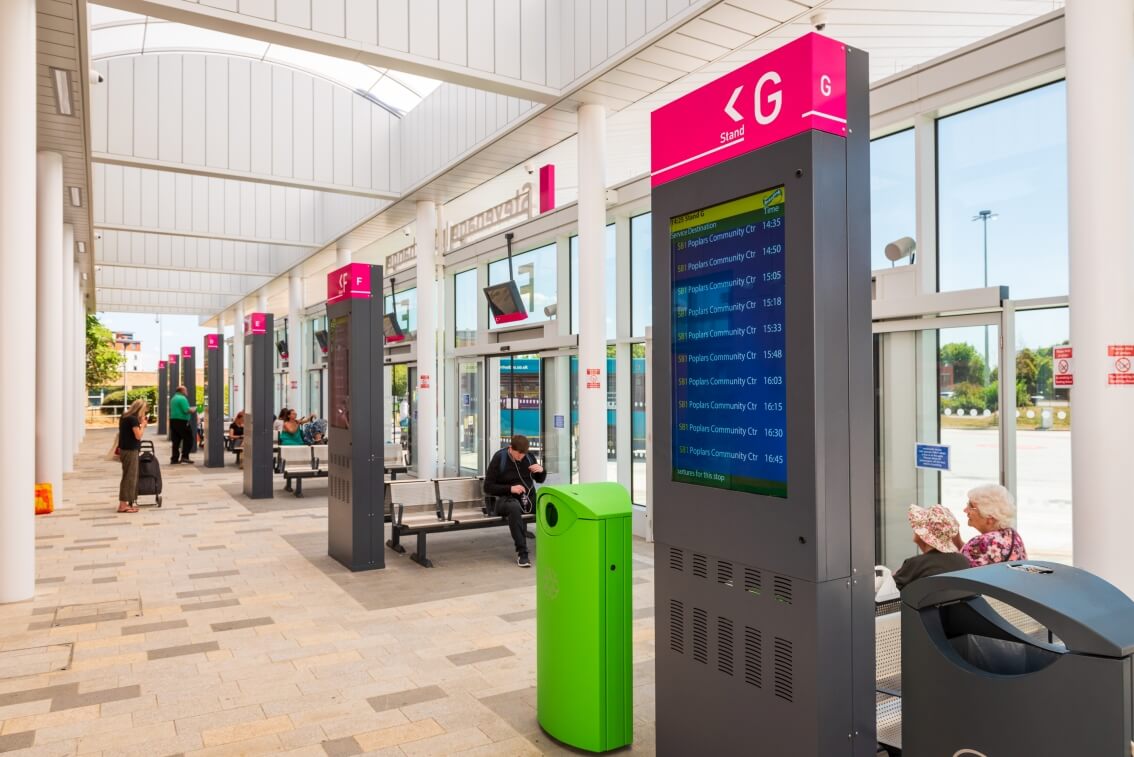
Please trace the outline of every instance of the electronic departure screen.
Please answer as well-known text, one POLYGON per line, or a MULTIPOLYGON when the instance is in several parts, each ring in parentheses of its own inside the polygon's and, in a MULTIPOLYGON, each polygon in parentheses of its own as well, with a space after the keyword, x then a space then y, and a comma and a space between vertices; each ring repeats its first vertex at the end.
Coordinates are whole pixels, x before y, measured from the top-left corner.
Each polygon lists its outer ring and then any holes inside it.
POLYGON ((673 481, 780 497, 787 497, 787 449, 785 299, 785 191, 783 186, 670 218, 670 239, 673 316, 673 481))
POLYGON ((349 375, 350 363, 350 315, 342 315, 329 320, 330 354, 330 376, 329 399, 331 410, 329 425, 336 428, 349 429, 351 408, 349 375))

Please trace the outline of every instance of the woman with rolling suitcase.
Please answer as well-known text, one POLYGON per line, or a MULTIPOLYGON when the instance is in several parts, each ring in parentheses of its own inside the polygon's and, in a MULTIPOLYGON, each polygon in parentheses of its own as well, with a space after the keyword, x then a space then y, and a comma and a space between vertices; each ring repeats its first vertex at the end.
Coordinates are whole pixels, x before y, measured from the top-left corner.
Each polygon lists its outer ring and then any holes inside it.
POLYGON ((139 457, 142 439, 147 422, 146 416, 147 404, 144 399, 136 399, 119 421, 118 443, 119 455, 122 467, 122 477, 120 483, 118 513, 135 513, 139 510, 133 504, 136 498, 139 457))

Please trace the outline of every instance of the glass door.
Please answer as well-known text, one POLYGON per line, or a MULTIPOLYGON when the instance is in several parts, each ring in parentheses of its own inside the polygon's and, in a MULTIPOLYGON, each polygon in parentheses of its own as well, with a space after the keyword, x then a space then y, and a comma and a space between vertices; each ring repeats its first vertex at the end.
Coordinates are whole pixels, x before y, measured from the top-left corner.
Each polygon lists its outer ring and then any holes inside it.
POLYGON ((571 422, 571 364, 576 358, 565 355, 542 358, 542 421, 544 441, 544 451, 542 463, 548 472, 546 483, 554 484, 571 482, 571 466, 574 459, 575 424, 571 422))
POLYGON ((483 362, 479 359, 458 361, 457 365, 458 417, 457 429, 458 437, 458 462, 460 475, 482 475, 484 468, 484 462, 481 455, 481 435, 482 429, 481 410, 484 393, 483 384, 483 362))
MULTIPOLYGON (((906 515, 910 503, 927 507, 940 502, 952 510, 961 525, 962 539, 974 535, 963 512, 969 490, 979 485, 1006 481, 1002 444, 999 380, 1000 313, 989 315, 987 324, 971 325, 973 318, 935 319, 944 328, 894 329, 874 336, 876 526, 878 563, 896 569, 902 561, 916 553, 906 515), (949 470, 924 469, 916 467, 915 444, 939 444, 948 447, 949 470), (986 354, 984 349, 986 329, 992 350, 986 354)), ((1015 414, 1014 402, 1007 412, 1015 414)))
POLYGON ((406 463, 412 474, 416 461, 414 440, 418 408, 418 373, 416 365, 411 365, 404 366, 406 372, 407 384, 406 413, 402 427, 402 446, 406 453, 406 463))
POLYGON ((521 434, 529 438, 531 452, 539 459, 543 456, 543 440, 541 432, 541 369, 539 356, 534 354, 488 358, 488 378, 486 406, 489 410, 488 435, 485 451, 486 460, 498 450, 508 445, 513 434, 521 434))
POLYGON ((307 407, 309 413, 313 413, 319 418, 325 418, 325 413, 323 399, 324 369, 322 368, 308 370, 307 395, 307 407))

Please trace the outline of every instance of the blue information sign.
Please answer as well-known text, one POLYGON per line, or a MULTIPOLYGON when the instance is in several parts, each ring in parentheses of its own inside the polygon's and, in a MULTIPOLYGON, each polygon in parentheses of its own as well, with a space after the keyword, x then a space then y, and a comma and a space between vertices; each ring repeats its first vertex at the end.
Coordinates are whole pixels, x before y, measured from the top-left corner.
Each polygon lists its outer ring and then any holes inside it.
POLYGON ((787 497, 787 441, 785 307, 785 189, 778 187, 670 219, 673 301, 673 481, 781 497, 787 497))
POLYGON ((565 427, 565 415, 554 415, 553 422, 554 428, 560 428, 560 429, 565 427))
POLYGON ((916 468, 945 471, 951 470, 950 451, 949 445, 917 443, 915 452, 916 468))

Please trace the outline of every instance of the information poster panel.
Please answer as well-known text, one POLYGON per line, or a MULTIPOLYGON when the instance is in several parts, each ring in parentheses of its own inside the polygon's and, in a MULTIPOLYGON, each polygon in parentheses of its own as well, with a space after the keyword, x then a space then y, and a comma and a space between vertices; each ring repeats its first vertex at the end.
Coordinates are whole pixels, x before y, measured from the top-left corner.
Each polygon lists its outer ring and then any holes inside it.
POLYGON ((673 318, 673 388, 672 481, 780 497, 787 497, 787 428, 785 306, 785 190, 782 186, 678 216, 670 220, 673 318))
POLYGON ((329 398, 331 409, 329 423, 332 428, 350 429, 350 344, 351 340, 350 329, 351 315, 347 314, 331 318, 329 322, 330 358, 329 375, 330 379, 329 398))

